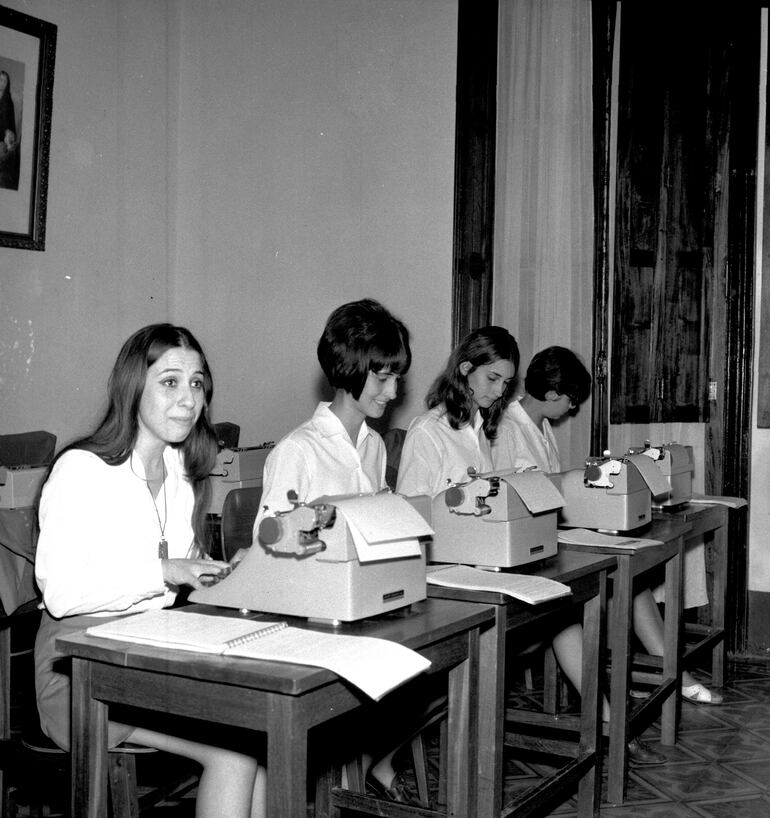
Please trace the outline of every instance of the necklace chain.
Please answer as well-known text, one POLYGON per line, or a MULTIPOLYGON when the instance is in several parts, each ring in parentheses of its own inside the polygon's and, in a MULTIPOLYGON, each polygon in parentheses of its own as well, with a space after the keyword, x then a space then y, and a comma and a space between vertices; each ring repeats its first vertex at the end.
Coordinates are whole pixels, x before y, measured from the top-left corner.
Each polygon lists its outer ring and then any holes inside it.
POLYGON ((167 522, 167 507, 166 488, 165 484, 166 476, 165 464, 163 460, 161 461, 162 469, 162 484, 164 504, 164 515, 162 523, 157 504, 148 480, 144 478, 139 477, 134 470, 131 455, 130 465, 131 469, 135 476, 144 481, 150 495, 155 511, 161 536, 158 545, 158 557, 161 559, 168 559, 168 544, 165 538, 165 529, 167 522))

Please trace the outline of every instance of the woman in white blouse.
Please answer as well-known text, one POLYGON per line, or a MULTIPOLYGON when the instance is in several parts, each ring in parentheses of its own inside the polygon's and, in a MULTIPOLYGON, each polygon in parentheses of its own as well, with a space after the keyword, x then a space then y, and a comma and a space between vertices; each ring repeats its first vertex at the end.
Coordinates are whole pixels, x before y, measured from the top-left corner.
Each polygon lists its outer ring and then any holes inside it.
MULTIPOLYGON (((159 323, 139 330, 124 343, 109 379, 107 412, 93 434, 68 446, 57 458, 42 491, 39 512, 40 531, 35 568, 45 607, 35 646, 36 693, 42 730, 62 749, 70 748, 70 676, 55 643, 56 637, 117 617, 172 605, 180 586, 200 588, 228 572, 229 565, 206 557, 205 508, 209 474, 216 457, 216 440, 206 415, 213 393, 212 377, 201 346, 187 329, 159 323)), ((109 744, 115 746, 126 740, 193 759, 203 766, 197 797, 197 814, 217 818, 254 818, 265 815, 265 772, 254 757, 202 743, 197 736, 161 732, 155 719, 151 728, 109 722, 109 744)))
POLYGON ((519 361, 519 351, 515 339, 502 327, 488 326, 469 333, 452 352, 443 371, 434 382, 426 398, 428 412, 414 419, 409 426, 402 450, 396 490, 406 496, 426 495, 434 497, 451 483, 467 480, 469 467, 483 473, 493 470, 490 443, 496 437, 498 423, 512 394, 519 361))

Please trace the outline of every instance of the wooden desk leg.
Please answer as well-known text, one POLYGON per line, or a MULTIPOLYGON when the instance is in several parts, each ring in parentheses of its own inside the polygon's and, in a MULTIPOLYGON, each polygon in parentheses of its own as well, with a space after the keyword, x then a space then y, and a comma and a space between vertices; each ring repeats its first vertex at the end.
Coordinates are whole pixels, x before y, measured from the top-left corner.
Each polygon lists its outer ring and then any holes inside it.
MULTIPOLYGON (((11 663, 10 659, 11 647, 10 641, 11 633, 10 627, 0 627, 0 740, 5 741, 11 739, 10 709, 11 663)), ((8 807, 6 795, 6 789, 2 767, 0 767, 0 815, 8 815, 8 807)))
POLYGON ((0 740, 10 739, 11 735, 10 713, 11 659, 11 627, 0 627, 0 740))
POLYGON ((307 814, 307 728, 301 715, 301 708, 290 696, 272 695, 268 702, 267 735, 267 815, 271 818, 296 818, 307 814))
POLYGON ((711 608, 711 625, 713 629, 721 630, 723 637, 714 647, 712 653, 712 685, 716 687, 722 687, 724 683, 726 648, 725 620, 727 584, 729 540, 728 535, 728 510, 720 505, 719 510, 721 514, 721 525, 712 532, 713 563, 713 574, 711 608))
POLYGON ((91 678, 92 664, 88 660, 72 658, 72 698, 71 757, 72 771, 71 792, 72 818, 102 818, 107 815, 108 723, 108 706, 92 698, 91 691, 91 678))
POLYGON ((629 557, 619 556, 616 570, 612 573, 612 622, 610 638, 611 652, 610 705, 611 709, 610 730, 610 742, 608 764, 608 800, 614 804, 623 804, 626 780, 629 707, 628 703, 631 665, 632 606, 633 588, 629 557))
POLYGON ((476 769, 479 749, 479 634, 477 629, 468 633, 468 657, 449 672, 448 679, 447 811, 447 817, 464 818, 472 813, 477 797, 477 786, 476 777, 471 775, 471 765, 476 769))
POLYGON ((477 815, 481 818, 497 818, 502 811, 504 714, 506 625, 507 611, 506 605, 495 606, 495 621, 493 626, 481 632, 479 640, 480 669, 479 682, 479 694, 477 698, 479 733, 477 771, 477 815))
POLYGON ((601 794, 602 738, 602 695, 600 682, 602 675, 602 663, 604 655, 604 627, 606 611, 606 573, 602 572, 599 594, 584 604, 583 623, 583 641, 580 752, 593 754, 594 762, 590 769, 581 779, 578 792, 578 817, 585 818, 589 816, 598 816, 601 794))
POLYGON ((681 634, 682 630, 683 590, 682 572, 684 548, 684 537, 679 537, 678 542, 678 554, 667 562, 665 578, 665 595, 666 603, 664 627, 663 679, 674 679, 675 683, 671 692, 662 705, 661 732, 661 744, 666 745, 674 745, 676 741, 680 704, 681 674, 681 634))

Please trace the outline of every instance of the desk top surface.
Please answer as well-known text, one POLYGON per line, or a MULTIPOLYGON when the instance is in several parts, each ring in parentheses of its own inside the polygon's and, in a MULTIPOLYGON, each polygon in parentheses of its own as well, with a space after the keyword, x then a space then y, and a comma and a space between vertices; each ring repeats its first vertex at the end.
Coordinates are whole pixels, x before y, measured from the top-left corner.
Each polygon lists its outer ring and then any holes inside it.
MULTIPOLYGON (((102 663, 239 686, 292 695, 299 695, 338 679, 333 672, 318 667, 201 653, 95 637, 80 632, 57 639, 57 647, 69 655, 102 663)), ((291 617, 283 617, 291 626, 329 632, 389 639, 419 652, 474 629, 493 624, 494 611, 491 606, 451 600, 426 599, 405 609, 374 618, 344 624, 336 628, 291 617)), ((240 616, 236 611, 198 604, 189 606, 192 611, 223 616, 240 616)), ((249 613, 240 618, 274 620, 277 616, 249 613)))
MULTIPOLYGON (((513 568, 507 573, 539 575, 572 586, 584 580, 598 582, 598 576, 603 571, 611 572, 616 567, 617 561, 614 554, 601 554, 564 550, 560 548, 555 556, 513 568)), ((533 618, 543 614, 552 612, 554 608, 565 607, 571 603, 571 597, 562 597, 532 606, 500 592, 455 588, 429 584, 428 592, 431 597, 447 599, 465 600, 469 602, 507 606, 520 609, 524 615, 522 624, 528 612, 533 618)))
POLYGON ((653 519, 657 521, 699 522, 706 518, 711 521, 714 527, 719 527, 727 519, 728 507, 719 503, 686 503, 674 509, 653 509, 653 519))
POLYGON ((565 550, 597 554, 597 553, 614 554, 617 558, 638 559, 646 561, 661 561, 670 558, 675 552, 679 538, 687 535, 692 529, 692 523, 680 519, 656 518, 643 527, 630 532, 626 532, 625 536, 659 541, 660 545, 647 545, 631 552, 623 548, 614 548, 610 545, 592 545, 577 543, 559 543, 565 550))

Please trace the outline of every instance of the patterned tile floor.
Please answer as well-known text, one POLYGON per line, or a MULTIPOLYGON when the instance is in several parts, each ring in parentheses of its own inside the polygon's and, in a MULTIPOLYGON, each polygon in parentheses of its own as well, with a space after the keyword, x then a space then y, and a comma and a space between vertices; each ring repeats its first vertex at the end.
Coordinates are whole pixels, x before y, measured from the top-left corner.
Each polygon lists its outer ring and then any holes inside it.
MULTIPOLYGON (((665 747, 659 744, 659 728, 656 723, 643 736, 644 740, 667 757, 668 762, 660 766, 630 767, 626 804, 614 807, 606 803, 606 776, 604 781, 601 810, 601 818, 694 818, 767 818, 770 814, 770 663, 739 661, 730 663, 727 682, 723 690, 724 704, 717 707, 683 703, 678 744, 674 747, 665 747)), ((535 767, 507 759, 506 796, 538 782, 545 768, 535 767)), ((571 799, 550 813, 561 818, 576 816, 575 800, 571 799)))
MULTIPOLYGON (((653 725, 644 735, 644 739, 667 756, 668 762, 661 766, 632 768, 629 775, 627 802, 622 806, 610 806, 602 799, 601 818, 694 818, 767 818, 770 814, 770 662, 739 661, 730 663, 727 683, 724 689, 725 703, 718 708, 683 703, 679 743, 674 747, 662 747, 659 743, 658 725, 653 725)), ((505 800, 510 799, 515 792, 536 784, 548 768, 506 757, 505 800)), ((191 818, 194 814, 194 790, 179 798, 171 798, 148 814, 159 818, 191 818)), ((26 805, 28 786, 40 791, 40 779, 11 781, 12 795, 8 818, 22 818, 30 813, 26 805)), ((49 815, 66 817, 66 785, 52 773, 47 786, 49 815)), ((561 818, 576 816, 574 799, 570 799, 550 813, 561 818)), ((140 760, 139 777, 142 782, 142 764, 156 772, 163 767, 156 755, 140 760)))

